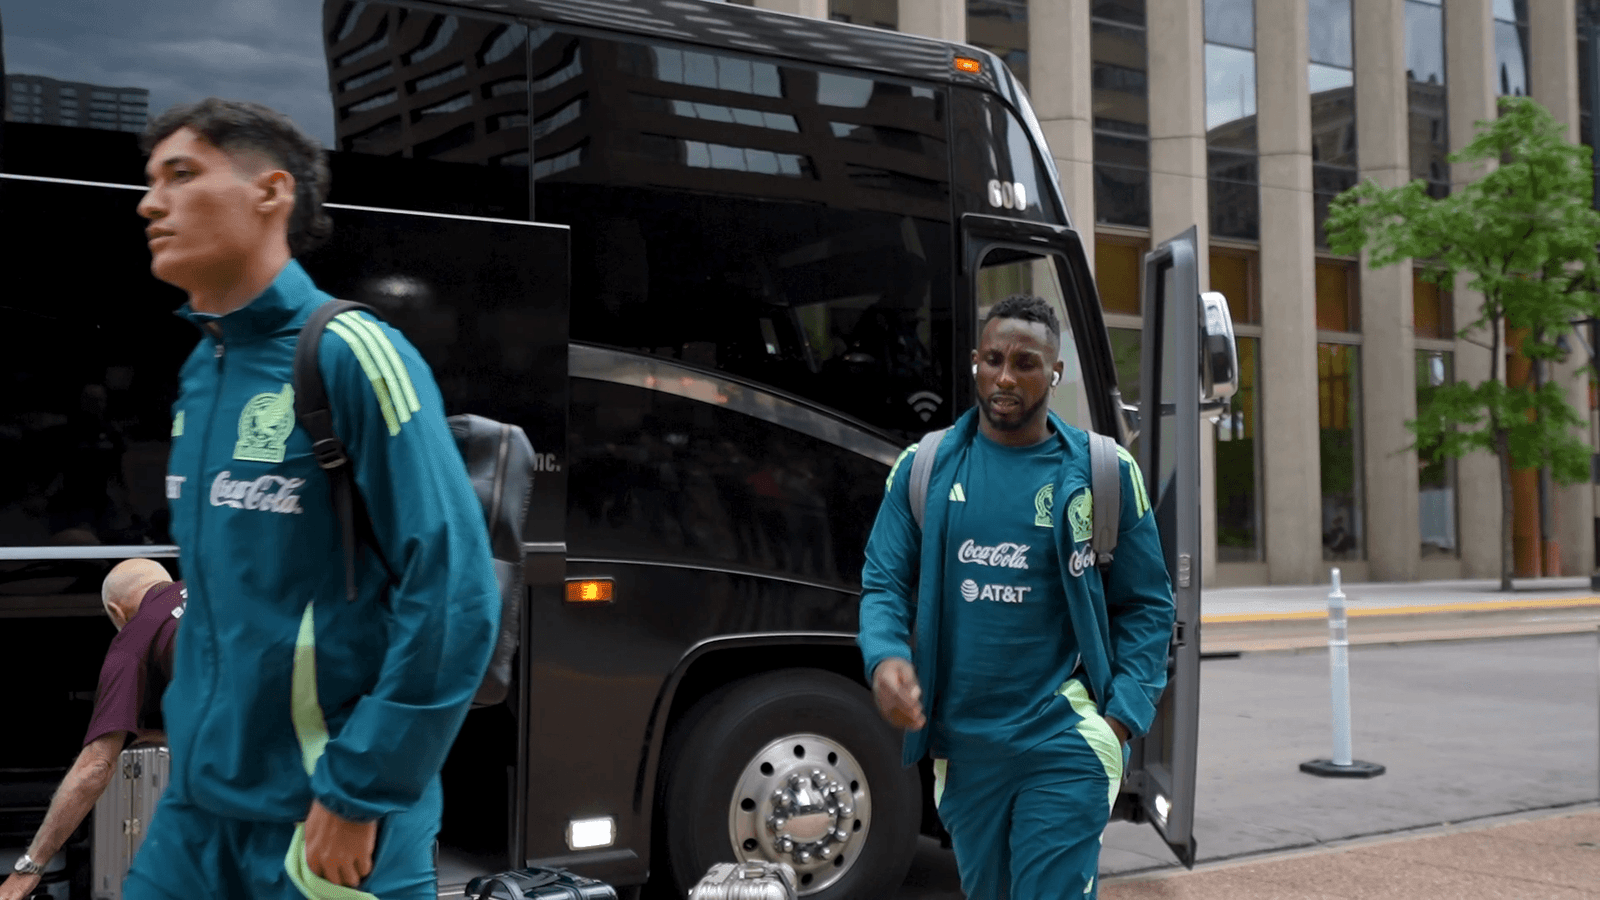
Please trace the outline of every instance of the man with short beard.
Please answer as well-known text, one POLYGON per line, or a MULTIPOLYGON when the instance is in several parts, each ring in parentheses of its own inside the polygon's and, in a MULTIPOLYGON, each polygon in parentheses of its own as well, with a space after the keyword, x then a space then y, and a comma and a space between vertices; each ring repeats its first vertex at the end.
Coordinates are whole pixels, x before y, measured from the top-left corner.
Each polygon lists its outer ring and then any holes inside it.
POLYGON ((1115 559, 1104 572, 1095 565, 1088 435, 1048 411, 1047 401, 1063 370, 1060 327, 1054 312, 1042 298, 1020 294, 997 303, 984 318, 979 348, 971 354, 979 406, 961 416, 939 443, 929 478, 921 527, 910 509, 908 449, 895 464, 866 551, 858 639, 879 710, 890 723, 905 730, 904 764, 934 756, 936 806, 953 842, 964 893, 971 900, 1052 900, 1063 897, 1095 897, 1100 838, 1117 794, 1129 739, 1148 729, 1166 681, 1166 663, 1175 607, 1156 528, 1138 466, 1120 447, 1121 506, 1115 559))

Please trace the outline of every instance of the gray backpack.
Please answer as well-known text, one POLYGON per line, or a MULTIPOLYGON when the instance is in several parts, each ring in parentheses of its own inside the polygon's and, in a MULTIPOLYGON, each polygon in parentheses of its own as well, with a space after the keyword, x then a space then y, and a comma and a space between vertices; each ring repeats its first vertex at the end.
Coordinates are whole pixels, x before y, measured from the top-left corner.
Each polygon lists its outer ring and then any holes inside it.
MULTIPOLYGON (((1104 576, 1111 563, 1118 538, 1121 495, 1118 446, 1113 438, 1093 432, 1088 432, 1090 454, 1093 528, 1091 542, 1096 565, 1104 576)), ((927 433, 914 450, 909 477, 909 503, 913 517, 918 527, 922 527, 926 502, 926 494, 937 449, 950 429, 946 428, 927 433)))

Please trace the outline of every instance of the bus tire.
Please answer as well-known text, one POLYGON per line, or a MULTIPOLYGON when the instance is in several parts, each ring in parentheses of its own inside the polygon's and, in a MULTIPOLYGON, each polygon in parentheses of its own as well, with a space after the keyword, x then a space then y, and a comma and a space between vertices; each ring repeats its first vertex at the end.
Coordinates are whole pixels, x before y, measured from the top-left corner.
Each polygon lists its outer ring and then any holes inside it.
POLYGON ((902 884, 915 852, 923 802, 917 769, 901 766, 901 735, 880 719, 867 689, 830 671, 796 668, 765 673, 728 685, 702 699, 670 734, 666 751, 657 832, 670 883, 683 894, 715 863, 752 859, 778 859, 796 868, 799 895, 817 900, 889 896, 902 884))

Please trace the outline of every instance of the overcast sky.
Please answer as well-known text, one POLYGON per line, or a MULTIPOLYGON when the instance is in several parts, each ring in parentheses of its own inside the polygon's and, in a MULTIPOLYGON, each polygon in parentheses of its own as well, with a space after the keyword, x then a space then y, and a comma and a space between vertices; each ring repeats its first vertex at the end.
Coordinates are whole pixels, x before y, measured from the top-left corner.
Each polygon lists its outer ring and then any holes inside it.
POLYGON ((0 0, 5 72, 149 90, 152 116, 175 104, 211 95, 262 102, 289 115, 305 130, 332 146, 333 122, 321 29, 323 0, 0 0))

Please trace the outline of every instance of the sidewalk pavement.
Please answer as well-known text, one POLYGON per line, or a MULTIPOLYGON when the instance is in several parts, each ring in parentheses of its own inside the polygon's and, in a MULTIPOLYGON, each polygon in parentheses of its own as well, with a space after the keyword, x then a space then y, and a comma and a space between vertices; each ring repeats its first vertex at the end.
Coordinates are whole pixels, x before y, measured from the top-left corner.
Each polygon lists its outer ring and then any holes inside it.
POLYGON ((1416 898, 1538 898, 1542 900, 1600 898, 1600 809, 1592 803, 1551 813, 1508 817, 1490 822, 1430 829, 1405 836, 1359 839, 1338 845, 1245 860, 1200 865, 1196 870, 1107 878, 1099 894, 1105 900, 1412 900, 1416 898))
MULTIPOLYGON (((1591 589, 1588 578, 1549 578, 1515 580, 1513 592, 1499 592, 1498 581, 1448 581, 1405 583, 1360 583, 1344 585, 1351 645, 1401 643, 1593 632, 1600 623, 1600 596, 1591 589)), ((1306 586, 1281 586, 1209 589, 1202 592, 1202 651, 1208 654, 1312 650, 1325 647, 1328 637, 1326 624, 1329 584, 1306 586)))

